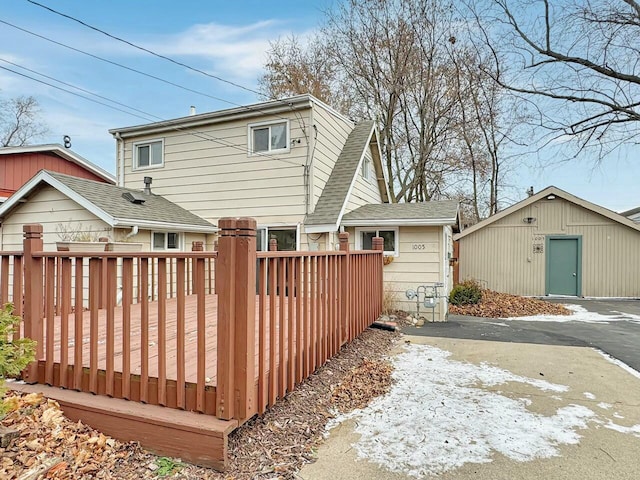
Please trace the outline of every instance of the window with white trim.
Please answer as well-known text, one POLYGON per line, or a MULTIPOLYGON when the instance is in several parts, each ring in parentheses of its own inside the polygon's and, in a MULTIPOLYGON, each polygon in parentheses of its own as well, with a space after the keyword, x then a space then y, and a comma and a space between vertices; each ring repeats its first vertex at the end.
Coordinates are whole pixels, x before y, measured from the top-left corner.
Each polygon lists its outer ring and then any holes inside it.
POLYGON ((384 242, 384 255, 397 256, 399 255, 399 243, 398 228, 387 228, 383 229, 367 228, 358 228, 356 231, 356 250, 373 250, 373 238, 377 236, 383 238, 384 242))
POLYGON ((163 140, 156 140, 152 141, 136 143, 133 145, 134 169, 140 169, 157 168, 163 166, 163 140))
POLYGON ((175 232, 152 232, 152 248, 154 251, 169 250, 180 250, 181 246, 181 237, 179 233, 175 232))
POLYGON ((269 241, 272 239, 276 239, 278 247, 278 251, 294 251, 298 250, 298 232, 296 227, 264 227, 257 230, 257 251, 268 251, 269 245, 269 241))
POLYGON ((361 175, 365 180, 370 181, 371 179, 371 159, 367 156, 363 157, 363 161, 361 169, 361 175))
POLYGON ((284 152, 289 150, 289 124, 287 120, 279 122, 252 124, 249 125, 249 154, 255 154, 277 152, 284 152))

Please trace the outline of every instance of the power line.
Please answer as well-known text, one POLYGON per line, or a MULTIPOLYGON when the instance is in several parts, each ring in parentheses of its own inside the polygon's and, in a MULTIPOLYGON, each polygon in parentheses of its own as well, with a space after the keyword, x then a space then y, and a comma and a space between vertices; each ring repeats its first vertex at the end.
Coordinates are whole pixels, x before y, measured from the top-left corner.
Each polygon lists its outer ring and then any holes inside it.
POLYGON ((150 119, 125 110, 91 98, 63 88, 55 85, 30 76, 25 74, 6 67, 0 65, 0 69, 4 70, 23 77, 51 87, 76 96, 80 97, 84 99, 104 106, 142 119, 150 122, 150 119))
MULTIPOLYGON (((195 131, 182 127, 171 125, 169 121, 155 115, 149 113, 126 105, 111 99, 49 76, 8 61, 0 58, 0 61, 5 62, 54 81, 68 86, 113 103, 124 106, 129 109, 135 111, 140 112, 142 115, 111 105, 67 89, 0 65, 1 69, 70 94, 117 111, 128 114, 146 121, 150 121, 159 120, 159 123, 179 132, 194 136, 201 139, 214 142, 226 147, 232 148, 240 151, 246 153, 246 145, 234 144, 200 131, 195 131)), ((266 157, 296 166, 301 166, 301 164, 268 154, 260 154, 261 156, 266 157)))
POLYGON ((151 78, 169 85, 219 101, 227 103, 236 106, 241 106, 230 101, 199 91, 192 89, 168 80, 153 75, 119 63, 82 50, 66 44, 57 41, 32 31, 28 30, 6 21, 0 19, 0 23, 4 24, 28 34, 57 45, 90 57, 147 77, 151 78))
MULTIPOLYGON (((59 46, 92 58, 112 65, 164 83, 186 91, 210 98, 217 101, 223 102, 236 107, 239 107, 251 112, 258 112, 273 115, 269 112, 266 112, 258 108, 239 104, 225 99, 202 92, 142 71, 85 51, 50 38, 8 22, 4 20, 0 19, 0 23, 59 46)), ((287 118, 275 115, 278 118, 285 120, 287 118)))
POLYGON ((86 27, 137 49, 143 51, 152 55, 188 69, 206 76, 258 95, 264 97, 264 94, 250 88, 237 83, 209 73, 191 66, 167 56, 163 55, 124 39, 109 33, 70 15, 63 13, 45 5, 39 3, 33 0, 26 0, 32 4, 38 6, 51 12, 80 24, 86 27))
MULTIPOLYGON (((156 116, 149 114, 146 112, 135 108, 128 105, 98 94, 72 84, 63 81, 26 67, 2 58, 0 58, 0 62, 1 61, 19 68, 21 69, 67 86, 96 97, 121 106, 126 108, 140 113, 152 117, 156 116)), ((151 119, 140 117, 148 121, 151 121, 151 119)))

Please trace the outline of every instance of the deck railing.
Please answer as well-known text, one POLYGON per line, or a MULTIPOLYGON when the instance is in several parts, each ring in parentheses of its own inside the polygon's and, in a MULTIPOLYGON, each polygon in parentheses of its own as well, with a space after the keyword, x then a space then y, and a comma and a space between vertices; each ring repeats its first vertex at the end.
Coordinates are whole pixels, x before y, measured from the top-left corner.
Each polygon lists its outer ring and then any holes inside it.
POLYGON ((227 218, 219 220, 220 234, 217 252, 91 252, 43 252, 42 225, 25 225, 24 252, 0 252, 0 300, 14 302, 16 314, 23 316, 23 334, 37 341, 36 361, 29 366, 22 377, 30 383, 42 383, 85 392, 216 415, 222 419, 244 421, 275 403, 375 320, 382 306, 382 239, 375 239, 375 251, 349 252, 348 234, 340 234, 341 250, 333 252, 256 252, 256 220, 227 218))

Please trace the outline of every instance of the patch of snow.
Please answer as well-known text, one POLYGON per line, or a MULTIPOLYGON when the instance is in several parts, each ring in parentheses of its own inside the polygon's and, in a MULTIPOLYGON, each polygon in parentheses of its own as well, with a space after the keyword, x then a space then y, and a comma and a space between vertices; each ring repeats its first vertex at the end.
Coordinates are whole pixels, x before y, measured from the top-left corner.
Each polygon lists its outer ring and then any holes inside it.
POLYGON ((562 397, 555 395, 553 395, 549 398, 553 398, 552 399, 560 401, 563 400, 562 397))
POLYGON ((626 427, 621 425, 616 424, 609 420, 609 422, 604 425, 605 427, 621 433, 634 435, 640 439, 640 424, 637 424, 630 427, 626 427))
POLYGON ((613 415, 613 417, 620 419, 624 419, 625 417, 621 415, 617 412, 616 411, 613 415))
POLYGON ((513 321, 517 320, 526 321, 565 322, 601 323, 608 323, 618 321, 628 321, 640 323, 640 316, 632 314, 623 313, 615 311, 615 315, 605 315, 595 312, 591 312, 579 305, 571 304, 565 304, 564 306, 573 312, 571 315, 537 315, 521 317, 512 317, 504 318, 503 320, 513 321))
POLYGON ((505 323, 501 322, 486 322, 484 323, 498 326, 503 326, 508 327, 509 325, 505 323))
POLYGON ((583 394, 587 399, 594 400, 596 399, 596 396, 592 393, 588 392, 584 392, 583 394))
POLYGON ((637 378, 640 379, 640 372, 639 372, 630 366, 614 357, 598 349, 594 349, 607 360, 612 363, 618 366, 637 378))
POLYGON ((405 351, 392 359, 395 369, 393 375, 394 381, 390 393, 376 399, 367 407, 336 418, 326 428, 332 428, 350 417, 356 420, 356 432, 362 435, 354 447, 358 455, 394 471, 417 477, 442 473, 469 463, 490 463, 495 451, 517 461, 526 461, 558 455, 558 446, 562 444, 578 444, 580 437, 576 430, 586 428, 588 420, 595 416, 594 412, 584 406, 570 405, 558 409, 554 415, 547 416, 526 410, 527 399, 513 399, 482 388, 513 382, 527 384, 544 391, 563 392, 568 390, 567 386, 521 376, 485 363, 478 365, 448 359, 450 353, 431 346, 411 344, 405 351))
POLYGON ((613 405, 608 403, 602 402, 601 402, 597 404, 598 407, 605 410, 609 410, 613 405))

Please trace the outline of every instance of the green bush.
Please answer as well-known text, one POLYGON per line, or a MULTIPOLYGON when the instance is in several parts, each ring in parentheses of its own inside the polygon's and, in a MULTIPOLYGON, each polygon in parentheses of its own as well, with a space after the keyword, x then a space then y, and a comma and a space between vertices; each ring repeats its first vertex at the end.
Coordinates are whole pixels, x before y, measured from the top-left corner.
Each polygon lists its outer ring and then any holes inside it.
POLYGON ((455 286, 452 290, 449 297, 450 304, 459 306, 479 303, 482 297, 482 289, 476 281, 472 280, 467 280, 455 286))
POLYGON ((13 314, 13 305, 7 303, 0 311, 0 419, 3 413, 4 381, 7 377, 17 376, 29 363, 35 359, 35 342, 29 339, 24 338, 12 340, 13 332, 19 325, 21 319, 13 314))

